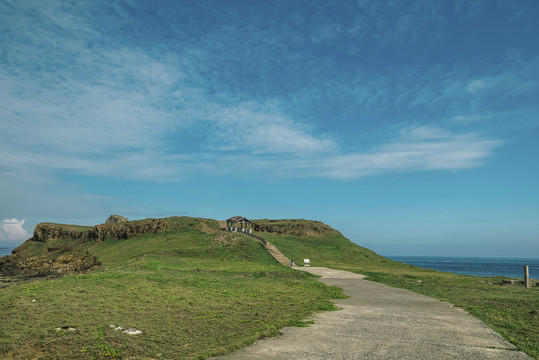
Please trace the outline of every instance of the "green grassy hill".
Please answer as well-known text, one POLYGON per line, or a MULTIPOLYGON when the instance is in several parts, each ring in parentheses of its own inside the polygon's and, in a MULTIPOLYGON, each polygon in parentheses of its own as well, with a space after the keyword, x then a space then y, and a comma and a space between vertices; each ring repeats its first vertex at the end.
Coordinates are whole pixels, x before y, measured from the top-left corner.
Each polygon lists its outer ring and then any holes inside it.
POLYGON ((262 237, 273 244, 290 259, 294 259, 297 265, 303 265, 303 260, 307 258, 311 260, 311 266, 339 267, 341 269, 378 269, 383 266, 396 266, 401 269, 403 265, 381 256, 370 250, 353 243, 336 230, 320 222, 304 220, 265 220, 254 220, 254 234, 262 237))
MULTIPOLYGON (((0 358, 84 359, 129 358, 197 359, 225 353, 249 344, 261 337, 277 335, 280 328, 287 325, 301 326, 303 319, 313 312, 335 309, 329 299, 343 296, 340 289, 329 287, 318 282, 314 276, 279 265, 256 240, 221 231, 216 221, 183 217, 162 219, 169 226, 154 233, 155 227, 147 226, 145 233, 124 239, 122 234, 144 225, 144 221, 112 225, 113 231, 103 240, 85 240, 89 235, 77 234, 96 230, 55 224, 42 224, 36 229, 40 234, 18 248, 14 257, 23 265, 22 272, 35 275, 36 268, 26 265, 50 263, 42 272, 50 276, 40 280, 4 283, 0 290, 0 358), (92 259, 94 265, 90 268, 80 267, 84 274, 73 274, 73 268, 60 266, 59 258, 67 261, 69 256, 92 259), (143 331, 137 335, 129 335, 112 327, 132 328, 143 331), (52 269, 66 275, 59 278, 50 277, 52 269)), ((12 260, 9 270, 13 272, 16 267, 12 260)))
MULTIPOLYGON (((303 326, 303 320, 316 311, 335 309, 330 299, 344 296, 339 289, 322 285, 314 276, 279 265, 256 240, 222 231, 215 220, 184 217, 172 217, 84 227, 46 223, 38 225, 32 238, 16 249, 15 255, 0 258, 0 271, 6 279, 18 279, 14 282, 0 284, 0 358, 85 359, 132 358, 201 359, 231 351, 251 343, 260 337, 277 335, 281 327, 288 325, 303 326), (137 335, 126 334, 119 327, 143 331, 137 335)), ((499 285, 500 279, 463 276, 418 268, 392 261, 351 242, 334 229, 319 222, 303 220, 254 220, 255 233, 272 243, 288 257, 300 264, 309 257, 312 266, 326 266, 367 274, 370 279, 447 300, 470 311, 523 350, 537 358, 539 345, 539 288, 507 287, 499 285)))

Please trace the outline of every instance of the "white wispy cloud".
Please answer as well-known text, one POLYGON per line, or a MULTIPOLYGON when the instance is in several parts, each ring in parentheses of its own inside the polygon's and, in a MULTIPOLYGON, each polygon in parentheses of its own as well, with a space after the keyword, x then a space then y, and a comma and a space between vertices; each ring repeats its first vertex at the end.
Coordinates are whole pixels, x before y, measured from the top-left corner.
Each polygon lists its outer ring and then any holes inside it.
MULTIPOLYGON (((241 152, 260 155, 271 154, 317 153, 330 150, 336 146, 328 136, 316 136, 309 127, 287 116, 273 101, 239 100, 229 93, 212 93, 205 87, 206 69, 197 69, 201 62, 211 56, 203 49, 199 51, 190 47, 185 49, 188 55, 169 53, 154 55, 139 47, 112 47, 96 42, 89 49, 87 45, 99 30, 91 28, 88 21, 81 21, 75 28, 80 30, 81 38, 57 44, 60 54, 36 51, 34 46, 11 47, 30 60, 11 63, 0 71, 3 86, 0 95, 1 106, 0 115, 5 120, 0 125, 3 151, 6 155, 0 161, 4 165, 15 169, 23 166, 72 171, 79 174, 160 181, 176 181, 207 165, 198 166, 194 163, 200 154, 212 151, 241 152), (36 71, 28 62, 38 63, 49 60, 51 66, 36 71), (55 62, 64 56, 70 59, 68 67, 61 66, 55 62)), ((50 38, 63 38, 72 24, 57 21, 57 16, 47 12, 44 18, 55 24, 54 31, 45 25, 42 32, 32 32, 28 29, 19 29, 21 33, 27 33, 31 44, 47 44, 50 38)), ((69 14, 72 20, 77 14, 69 14)))
MULTIPOLYGON (((445 129, 429 127, 402 128, 395 141, 384 143, 374 149, 362 152, 299 154, 288 156, 284 154, 274 154, 261 157, 256 154, 247 153, 231 155, 224 153, 220 155, 210 154, 199 156, 197 161, 190 162, 191 171, 215 175, 232 174, 241 174, 245 177, 282 178, 298 178, 321 177, 336 179, 356 179, 374 175, 404 172, 431 171, 459 171, 481 166, 493 155, 495 150, 503 145, 503 141, 486 138, 476 133, 455 134, 445 129)), ((185 163, 190 163, 189 159, 184 159, 185 163)))
MULTIPOLYGON (((440 7, 422 1, 397 19, 398 27, 387 26, 395 14, 385 14, 392 6, 378 2, 360 4, 363 12, 352 13, 346 20, 316 12, 298 11, 283 20, 283 26, 270 28, 262 16, 249 17, 242 22, 224 21, 214 26, 192 22, 189 26, 170 22, 160 28, 167 14, 152 14, 154 25, 145 27, 137 22, 135 4, 121 3, 113 5, 112 14, 104 16, 107 3, 62 6, 62 2, 51 1, 48 7, 38 7, 30 13, 31 3, 12 1, 2 7, 4 28, 11 28, 2 39, 3 54, 0 70, 0 152, 0 166, 12 173, 33 167, 48 168, 49 177, 62 170, 84 175, 156 181, 178 181, 193 175, 228 173, 223 168, 237 170, 238 159, 243 159, 242 168, 261 169, 277 176, 297 177, 297 169, 302 169, 302 176, 353 178, 382 173, 430 170, 459 170, 481 165, 501 143, 495 137, 465 129, 457 135, 443 119, 475 119, 460 124, 482 123, 488 119, 484 113, 489 101, 477 95, 490 89, 518 88, 520 94, 538 90, 537 60, 523 60, 501 72, 494 65, 478 71, 477 65, 442 64, 428 68, 416 67, 380 72, 353 67, 349 72, 341 72, 338 55, 326 55, 320 45, 328 46, 340 39, 354 37, 358 49, 381 36, 388 45, 412 40, 419 30, 445 19, 440 7), (154 30, 175 38, 166 43, 154 30), (385 132, 390 132, 393 139, 386 138, 385 132), (414 122, 425 126, 412 128, 414 122)), ((346 53, 348 42, 336 50, 346 53)), ((475 12, 458 7, 458 11, 475 12)))
POLYGON ((246 151, 257 154, 266 154, 285 153, 290 154, 319 153, 325 151, 330 151, 335 147, 335 143, 329 139, 315 135, 303 125, 282 113, 278 105, 270 103, 261 104, 252 101, 250 102, 242 102, 230 107, 218 106, 214 107, 212 113, 207 115, 210 120, 215 122, 217 143, 222 144, 219 149, 246 151))
POLYGON ((418 127, 401 131, 401 138, 394 142, 384 144, 370 152, 358 152, 309 160, 305 162, 295 161, 290 164, 290 172, 294 169, 301 169, 300 173, 295 172, 288 175, 297 177, 310 176, 321 176, 339 179, 351 179, 380 174, 400 172, 427 171, 455 171, 473 168, 483 164, 503 142, 482 137, 475 133, 463 134, 454 134, 444 129, 425 127, 418 127))
POLYGON ((496 67, 487 70, 486 74, 490 75, 471 80, 467 85, 467 90, 470 95, 481 96, 503 95, 503 97, 518 96, 539 90, 539 81, 537 80, 539 75, 539 56, 525 61, 518 59, 516 61, 509 55, 503 70, 501 71, 496 67))

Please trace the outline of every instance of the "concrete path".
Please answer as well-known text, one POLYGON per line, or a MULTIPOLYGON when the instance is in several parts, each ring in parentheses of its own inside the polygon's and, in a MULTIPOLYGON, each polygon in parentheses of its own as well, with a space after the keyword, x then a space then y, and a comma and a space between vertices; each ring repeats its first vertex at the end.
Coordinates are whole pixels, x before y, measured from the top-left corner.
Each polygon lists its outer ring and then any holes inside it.
POLYGON ((261 340, 251 346, 218 358, 223 359, 413 359, 504 359, 532 359, 523 353, 515 351, 513 346, 481 322, 463 310, 445 302, 411 292, 364 280, 362 275, 320 267, 297 268, 322 276, 321 281, 329 285, 341 287, 349 298, 334 301, 343 310, 316 314, 312 318, 317 323, 306 328, 284 328, 280 337, 261 340))

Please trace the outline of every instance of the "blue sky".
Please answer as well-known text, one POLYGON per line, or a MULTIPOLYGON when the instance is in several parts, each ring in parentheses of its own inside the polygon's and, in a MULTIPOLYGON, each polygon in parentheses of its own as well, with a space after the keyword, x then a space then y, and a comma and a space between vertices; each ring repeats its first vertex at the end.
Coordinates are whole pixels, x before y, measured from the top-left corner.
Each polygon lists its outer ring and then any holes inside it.
POLYGON ((353 241, 385 255, 436 255, 538 257, 539 251, 539 22, 539 4, 536 0, 314 1, 58 1, 0 0, 0 245, 17 245, 27 238, 37 223, 46 221, 92 225, 102 222, 113 212, 134 219, 182 215, 222 219, 237 215, 253 218, 302 218, 320 220, 336 228, 353 241))

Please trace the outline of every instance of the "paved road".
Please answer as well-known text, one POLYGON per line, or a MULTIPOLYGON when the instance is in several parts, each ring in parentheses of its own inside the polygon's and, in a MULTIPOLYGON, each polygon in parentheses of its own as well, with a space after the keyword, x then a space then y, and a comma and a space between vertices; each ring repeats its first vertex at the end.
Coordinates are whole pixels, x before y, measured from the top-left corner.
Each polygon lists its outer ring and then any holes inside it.
POLYGON ((341 287, 350 298, 334 301, 343 310, 316 314, 312 318, 317 323, 307 328, 284 328, 280 337, 261 340, 251 346, 218 358, 223 359, 411 359, 504 359, 532 359, 525 354, 514 350, 514 346, 506 341, 481 322, 463 310, 445 302, 411 292, 364 280, 362 275, 320 267, 300 268, 321 276, 321 281, 329 285, 341 287))

